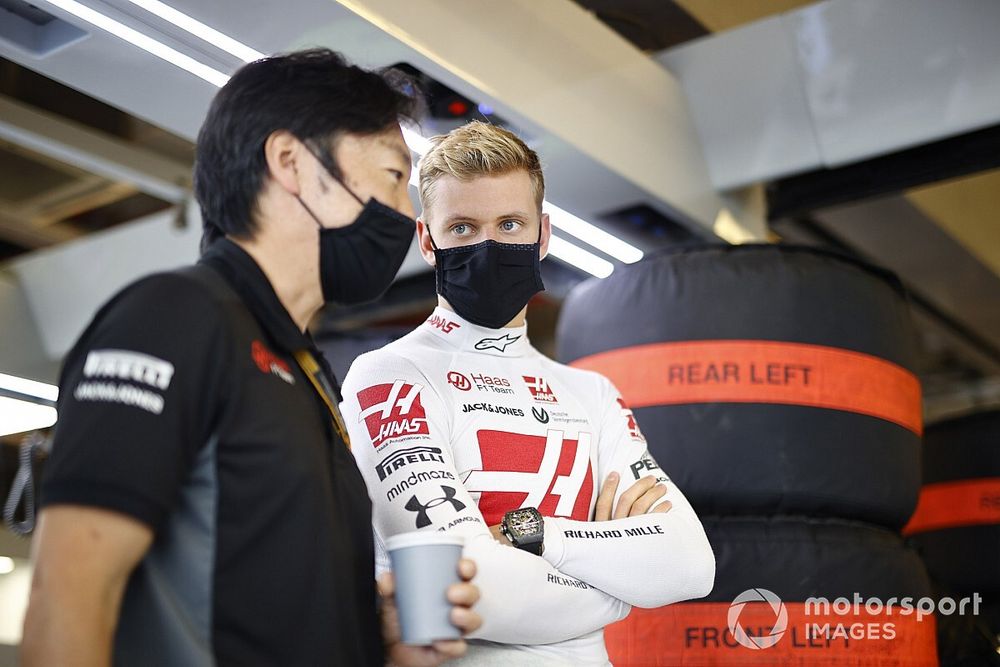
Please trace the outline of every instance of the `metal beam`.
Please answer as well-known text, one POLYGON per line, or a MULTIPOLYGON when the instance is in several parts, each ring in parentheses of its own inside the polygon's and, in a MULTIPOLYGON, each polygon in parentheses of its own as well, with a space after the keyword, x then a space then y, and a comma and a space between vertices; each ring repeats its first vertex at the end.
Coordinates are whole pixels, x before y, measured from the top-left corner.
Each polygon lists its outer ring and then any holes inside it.
POLYGON ((40 110, 0 95, 0 138, 114 181, 129 183, 139 190, 173 203, 183 202, 190 190, 191 167, 166 158, 154 152, 67 120, 60 116, 40 110))
MULTIPOLYGON (((441 67, 445 73, 479 90, 506 117, 523 118, 557 137, 634 184, 688 220, 710 230, 726 203, 713 187, 682 89, 674 76, 571 0, 509 0, 499 11, 495 3, 480 1, 425 0, 415 12, 411 3, 394 0, 338 0, 342 4, 441 67)), ((747 226, 755 229, 764 226, 757 221, 747 226)))

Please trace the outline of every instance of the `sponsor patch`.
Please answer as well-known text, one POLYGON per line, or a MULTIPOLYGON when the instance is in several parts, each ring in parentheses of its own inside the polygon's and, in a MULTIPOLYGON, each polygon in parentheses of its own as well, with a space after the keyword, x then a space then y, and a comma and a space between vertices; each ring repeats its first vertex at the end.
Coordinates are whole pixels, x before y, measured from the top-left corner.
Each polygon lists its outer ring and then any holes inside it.
POLYGON ((635 479, 638 480, 650 473, 655 475, 658 482, 666 482, 670 480, 646 450, 638 460, 630 465, 630 469, 635 479))
POLYGON ((357 396, 361 410, 358 421, 364 421, 373 444, 376 448, 393 439, 412 436, 430 435, 425 412, 419 397, 423 385, 406 383, 402 380, 397 380, 393 383, 375 385, 358 392, 357 396))
POLYGON ((464 391, 469 391, 472 387, 470 380, 464 375, 458 372, 453 371, 448 373, 447 378, 448 383, 457 389, 464 391))
POLYGON ((159 394, 125 383, 101 382, 85 382, 79 383, 72 394, 77 401, 88 401, 116 403, 142 409, 153 414, 160 415, 164 408, 164 398, 159 394))
POLYGON ((448 471, 440 470, 433 470, 429 471, 412 471, 410 475, 388 490, 386 494, 387 500, 391 501, 410 488, 424 482, 435 480, 455 480, 454 474, 448 471))
POLYGON ((283 360, 270 350, 259 340, 254 340, 251 344, 251 356, 258 369, 262 372, 271 374, 281 379, 291 385, 295 385, 295 380, 288 363, 283 360))
POLYGON ((532 413, 536 420, 542 424, 547 424, 550 420, 548 412, 543 408, 532 407, 532 413))
POLYGON ((463 405, 462 412, 467 413, 478 411, 483 411, 495 414, 519 417, 523 417, 525 413, 522 409, 503 406, 487 403, 467 403, 463 405))
POLYGON ((466 508, 465 504, 455 498, 457 493, 454 487, 442 485, 440 485, 443 495, 426 501, 422 501, 415 495, 411 496, 404 507, 409 511, 416 513, 415 522, 415 527, 418 529, 431 525, 432 521, 429 517, 429 511, 446 504, 450 505, 454 512, 459 512, 466 508))
POLYGON ((82 373, 88 378, 107 378, 141 383, 162 391, 168 390, 175 368, 170 362, 146 354, 125 350, 103 349, 89 351, 82 373))
POLYGON ((507 511, 521 507, 536 507, 543 516, 566 517, 583 521, 589 520, 593 488, 593 477, 590 457, 591 433, 581 432, 576 440, 565 439, 562 431, 550 430, 545 437, 498 431, 482 430, 477 433, 483 468, 469 473, 463 483, 469 491, 480 492, 479 507, 488 525, 498 524, 507 511))
POLYGON ((506 348, 520 339, 521 335, 515 336, 506 333, 504 336, 493 338, 485 338, 478 341, 474 346, 476 350, 484 351, 494 349, 501 352, 505 352, 506 348))
POLYGON ((429 462, 444 463, 441 448, 426 446, 415 446, 394 451, 379 463, 375 469, 380 480, 384 480, 398 470, 414 463, 429 462))
POLYGON ((440 330, 445 333, 451 333, 454 329, 458 329, 461 325, 438 315, 433 315, 426 321, 429 325, 440 330))
POLYGON ((559 403, 548 382, 543 377, 529 376, 522 376, 534 400, 541 403, 554 404, 559 403))
POLYGON ((645 442, 645 439, 640 430, 632 411, 621 397, 617 397, 617 401, 621 409, 621 413, 626 419, 630 437, 635 441, 640 442, 645 442))

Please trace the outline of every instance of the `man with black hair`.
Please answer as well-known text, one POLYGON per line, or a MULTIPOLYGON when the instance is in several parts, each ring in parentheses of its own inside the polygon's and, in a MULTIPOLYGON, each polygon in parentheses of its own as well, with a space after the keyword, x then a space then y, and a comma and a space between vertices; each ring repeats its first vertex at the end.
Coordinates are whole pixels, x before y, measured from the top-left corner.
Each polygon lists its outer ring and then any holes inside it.
MULTIPOLYGON (((386 73, 363 71, 330 50, 312 50, 263 59, 240 69, 215 97, 198 138, 195 188, 205 224, 202 258, 196 266, 146 277, 125 288, 102 308, 66 358, 60 382, 59 419, 42 494, 43 509, 35 542, 35 573, 22 643, 24 665, 381 665, 388 658, 399 665, 434 665, 464 652, 464 641, 439 642, 427 648, 400 645, 390 576, 374 582, 371 505, 338 410, 339 386, 305 329, 324 303, 356 303, 376 298, 390 285, 415 232, 407 186, 412 162, 398 123, 414 114, 415 102, 386 73), (375 607, 381 596, 382 627, 375 607)), ((478 627, 472 562, 461 562, 461 582, 448 589, 453 621, 466 633, 478 627)))

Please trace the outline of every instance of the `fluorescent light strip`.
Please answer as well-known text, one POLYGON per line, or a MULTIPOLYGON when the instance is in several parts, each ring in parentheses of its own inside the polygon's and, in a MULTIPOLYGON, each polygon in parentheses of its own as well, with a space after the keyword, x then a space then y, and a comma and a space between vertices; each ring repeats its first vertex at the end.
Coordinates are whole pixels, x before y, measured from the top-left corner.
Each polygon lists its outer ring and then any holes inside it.
POLYGON ((266 55, 204 24, 158 0, 127 0, 133 4, 161 18, 210 44, 215 46, 248 63, 262 58, 266 55))
POLYGON ((42 0, 47 4, 57 7, 149 53, 193 74, 218 87, 224 86, 230 76, 200 62, 168 46, 157 40, 127 26, 74 0, 42 0))
POLYGON ((4 389, 21 394, 35 397, 54 402, 58 399, 58 387, 54 385, 2 373, 0 373, 0 389, 4 389))
POLYGON ((607 278, 614 270, 614 264, 554 234, 550 236, 549 247, 549 254, 563 261, 579 268, 599 278, 607 278))
POLYGON ((542 205, 550 216, 550 220, 552 225, 600 250, 606 254, 625 263, 633 263, 642 259, 644 253, 639 249, 611 234, 547 201, 542 205))
MULTIPOLYGON (((230 77, 179 52, 154 39, 73 0, 43 0, 98 27, 219 87, 223 86, 230 77)), ((132 3, 160 17, 188 33, 222 49, 248 63, 265 55, 157 0, 127 0, 132 3)), ((641 250, 548 202, 544 202, 555 226, 626 263, 638 261, 643 255, 641 250)), ((614 270, 613 264, 561 238, 553 236, 549 246, 551 254, 596 276, 605 277, 614 270)), ((409 128, 403 127, 405 143, 418 155, 422 157, 430 148, 430 141, 409 128)), ((418 172, 414 169, 410 180, 411 185, 418 186, 418 172)))
POLYGON ((0 436, 13 434, 50 427, 56 423, 57 413, 54 408, 16 399, 0 396, 0 436))

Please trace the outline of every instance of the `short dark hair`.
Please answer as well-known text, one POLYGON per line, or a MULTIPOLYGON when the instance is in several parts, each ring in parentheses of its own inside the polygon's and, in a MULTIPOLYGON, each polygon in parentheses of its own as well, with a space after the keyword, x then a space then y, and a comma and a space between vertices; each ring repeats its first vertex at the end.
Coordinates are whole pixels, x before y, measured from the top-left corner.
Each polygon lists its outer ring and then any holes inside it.
POLYGON ((336 169, 326 149, 342 134, 370 135, 383 131, 401 120, 415 120, 422 104, 419 92, 406 75, 391 69, 369 71, 350 63, 340 54, 328 49, 310 49, 264 58, 241 67, 215 96, 198 135, 194 173, 194 191, 202 213, 204 229, 202 244, 203 249, 222 234, 248 238, 255 230, 254 212, 267 170, 263 147, 267 137, 277 130, 287 130, 300 139, 318 146, 329 168, 336 169))

